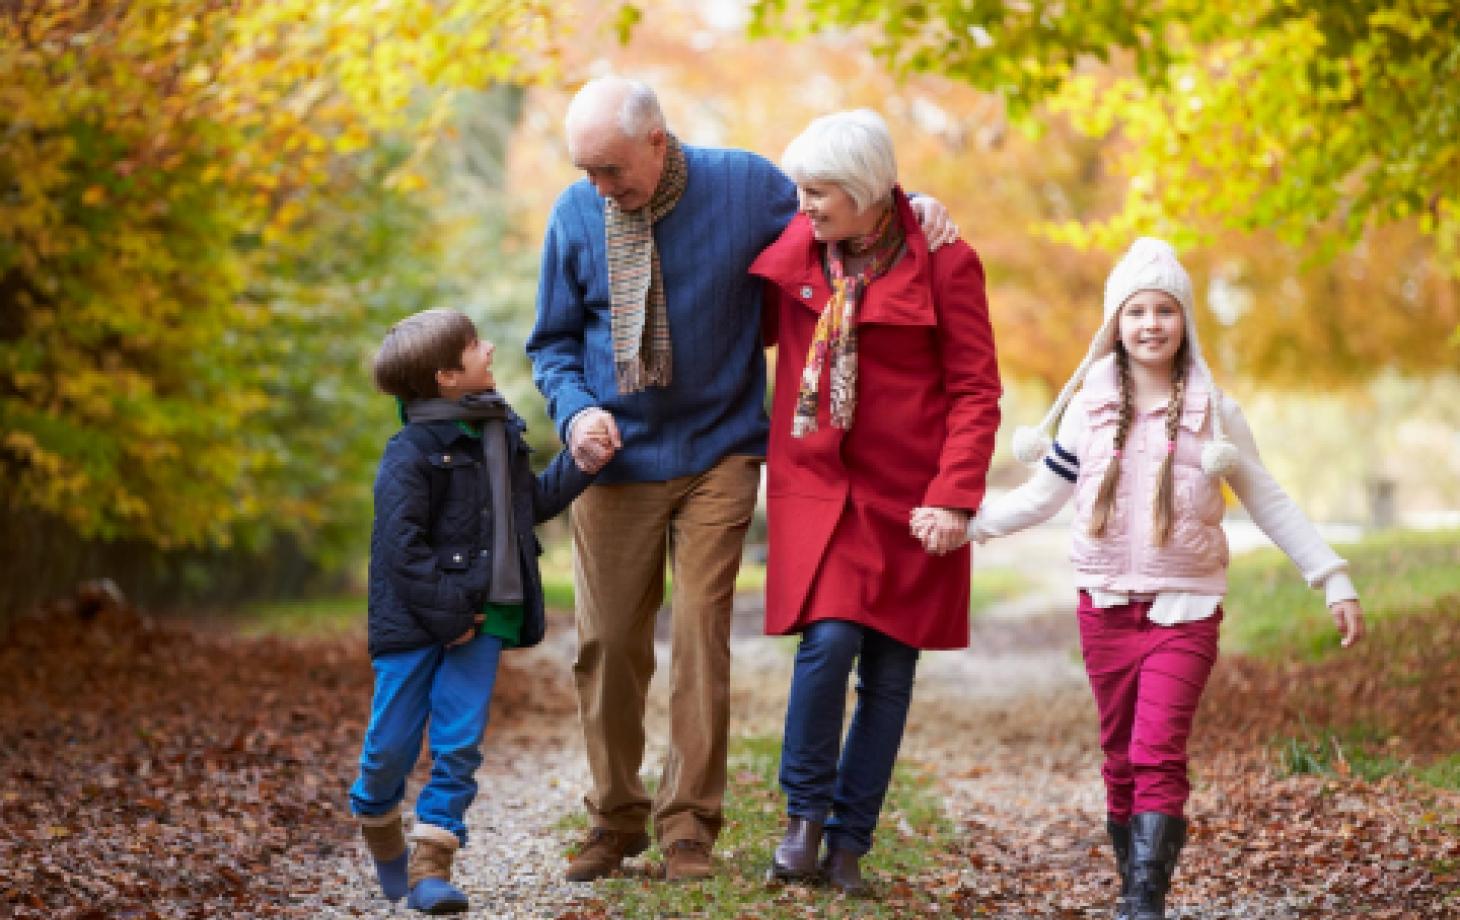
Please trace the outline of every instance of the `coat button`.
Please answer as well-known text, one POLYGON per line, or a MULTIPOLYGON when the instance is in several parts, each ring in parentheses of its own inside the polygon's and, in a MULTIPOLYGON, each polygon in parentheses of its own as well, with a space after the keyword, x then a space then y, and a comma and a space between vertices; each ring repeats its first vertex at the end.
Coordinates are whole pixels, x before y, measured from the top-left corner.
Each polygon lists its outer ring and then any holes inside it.
POLYGON ((462 554, 458 553, 453 555, 453 562, 462 562, 463 558, 462 554))
POLYGON ((814 292, 812 286, 806 285, 800 289, 800 296, 804 299, 808 300, 812 297, 814 292))
POLYGON ((442 463, 451 463, 451 454, 442 454, 442 463))
POLYGON ((485 558, 489 556, 490 551, 486 549, 482 549, 479 553, 479 557, 485 558))

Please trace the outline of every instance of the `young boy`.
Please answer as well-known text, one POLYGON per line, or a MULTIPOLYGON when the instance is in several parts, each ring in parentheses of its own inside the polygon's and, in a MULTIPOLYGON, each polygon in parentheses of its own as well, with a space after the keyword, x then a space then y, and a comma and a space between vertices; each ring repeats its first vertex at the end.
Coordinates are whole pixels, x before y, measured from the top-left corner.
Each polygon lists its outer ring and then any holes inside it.
POLYGON ((538 644, 546 630, 534 524, 559 514, 590 482, 593 474, 579 469, 565 450, 539 478, 531 472, 521 421, 496 391, 491 367, 494 345, 479 338, 470 318, 454 310, 429 310, 403 319, 389 331, 373 363, 376 386, 399 400, 404 426, 386 445, 374 487, 375 508, 369 572, 369 650, 375 675, 371 715, 350 800, 372 856, 383 892, 392 901, 408 894, 408 907, 433 914, 465 911, 469 901, 450 881, 453 856, 466 839, 465 813, 477 790, 474 774, 483 760, 480 750, 501 649, 538 644), (432 772, 416 801, 412 851, 407 855, 401 815, 406 779, 417 759, 424 731, 429 733, 432 772))

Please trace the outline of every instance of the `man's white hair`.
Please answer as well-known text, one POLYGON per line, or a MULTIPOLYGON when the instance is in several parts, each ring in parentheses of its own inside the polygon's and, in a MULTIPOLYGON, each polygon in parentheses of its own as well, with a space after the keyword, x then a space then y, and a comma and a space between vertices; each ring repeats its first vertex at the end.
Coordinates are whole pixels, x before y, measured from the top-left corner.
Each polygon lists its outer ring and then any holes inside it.
POLYGON ((859 109, 826 115, 813 120, 804 131, 791 142, 780 160, 783 170, 798 185, 816 181, 832 182, 840 186, 852 198, 860 212, 888 199, 897 180, 896 162, 892 140, 886 124, 880 115, 869 109, 859 109))
POLYGON ((618 76, 605 76, 589 81, 575 95, 567 109, 566 122, 570 131, 574 124, 591 122, 607 114, 602 109, 606 102, 617 101, 617 111, 613 113, 618 127, 626 137, 637 139, 644 138, 655 129, 666 129, 666 121, 654 90, 643 82, 618 76))

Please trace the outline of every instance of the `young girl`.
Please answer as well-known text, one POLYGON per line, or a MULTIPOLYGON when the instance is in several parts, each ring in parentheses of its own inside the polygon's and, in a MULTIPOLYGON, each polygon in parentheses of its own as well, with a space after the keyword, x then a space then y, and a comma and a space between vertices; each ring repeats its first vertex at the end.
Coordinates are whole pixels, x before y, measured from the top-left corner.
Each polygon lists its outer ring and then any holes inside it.
MULTIPOLYGON (((1104 287, 1104 322, 1082 363, 1038 429, 1016 431, 1013 448, 1021 461, 1044 463, 1025 485, 983 507, 969 524, 968 537, 980 543, 1046 521, 1073 496, 1077 506, 1072 551, 1079 594, 1078 615, 1083 655, 1099 714, 1109 832, 1122 882, 1115 915, 1123 920, 1163 920, 1165 898, 1186 833, 1187 741, 1192 721, 1217 653, 1228 559, 1220 478, 1224 476, 1255 522, 1294 562, 1310 585, 1323 588, 1345 648, 1364 635, 1363 616, 1347 567, 1265 469, 1238 406, 1218 391, 1196 341, 1191 280, 1166 242, 1142 237, 1118 263, 1104 287), (1056 441, 1047 432, 1063 410, 1056 441)), ((932 552, 954 548, 934 527, 926 509, 915 510, 911 528, 932 552)))

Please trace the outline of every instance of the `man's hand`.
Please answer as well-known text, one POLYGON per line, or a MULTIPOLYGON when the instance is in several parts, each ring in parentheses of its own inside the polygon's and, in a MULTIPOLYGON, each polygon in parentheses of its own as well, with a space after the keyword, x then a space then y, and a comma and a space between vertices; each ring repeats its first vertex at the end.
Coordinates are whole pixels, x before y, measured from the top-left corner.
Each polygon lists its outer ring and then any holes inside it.
POLYGON ((459 637, 451 642, 446 644, 446 648, 454 648, 465 644, 471 641, 477 634, 479 628, 485 621, 485 614, 476 614, 474 618, 475 625, 464 633, 459 637))
POLYGON ((1355 643, 1365 635, 1365 626, 1362 609, 1356 598, 1338 602, 1330 606, 1330 611, 1342 638, 1340 646, 1347 648, 1355 643))
POLYGON ((607 464, 622 446, 622 440, 614 420, 610 413, 599 408, 590 408, 582 411, 570 425, 568 447, 575 462, 585 473, 596 474, 607 464))
POLYGON ((956 549, 968 541, 967 529, 970 516, 967 510, 931 507, 920 507, 913 510, 910 526, 911 532, 923 545, 925 551, 933 555, 943 555, 956 549))
POLYGON ((930 251, 935 251, 943 245, 954 242, 959 236, 958 228, 944 205, 936 199, 926 195, 919 195, 909 201, 911 207, 928 242, 930 251))

